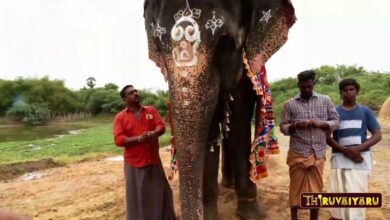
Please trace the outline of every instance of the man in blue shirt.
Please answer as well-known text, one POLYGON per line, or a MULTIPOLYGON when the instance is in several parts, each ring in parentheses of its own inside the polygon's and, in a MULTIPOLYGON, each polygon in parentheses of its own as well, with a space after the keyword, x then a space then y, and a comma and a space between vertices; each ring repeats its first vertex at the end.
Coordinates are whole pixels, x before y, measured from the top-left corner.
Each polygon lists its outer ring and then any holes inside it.
MULTIPOLYGON (((333 132, 333 138, 328 135, 326 143, 332 147, 331 168, 329 175, 329 181, 328 192, 339 193, 347 193, 354 192, 359 193, 368 192, 368 185, 371 174, 371 155, 370 148, 381 140, 381 133, 380 126, 371 110, 367 107, 356 103, 356 98, 359 92, 360 88, 359 84, 353 79, 344 79, 339 84, 339 89, 343 103, 336 108, 340 117, 341 123, 339 129, 333 132), (367 138, 367 129, 372 134, 370 138, 367 138)), ((355 208, 337 208, 331 210, 332 219, 355 220, 365 219, 365 209, 355 208)))

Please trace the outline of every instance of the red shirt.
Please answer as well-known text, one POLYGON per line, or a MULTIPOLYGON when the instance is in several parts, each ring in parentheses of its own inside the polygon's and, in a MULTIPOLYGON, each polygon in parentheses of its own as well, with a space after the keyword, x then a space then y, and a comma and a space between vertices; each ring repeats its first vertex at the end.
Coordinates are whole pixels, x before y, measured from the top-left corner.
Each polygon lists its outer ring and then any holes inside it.
POLYGON ((130 165, 134 167, 144 167, 150 165, 156 165, 160 163, 159 150, 159 144, 157 138, 151 140, 144 143, 139 143, 126 148, 124 145, 125 139, 128 137, 133 137, 141 135, 147 131, 153 131, 157 129, 157 128, 161 128, 165 130, 165 126, 160 116, 155 108, 151 106, 142 106, 140 113, 140 120, 136 118, 134 114, 126 108, 116 115, 113 124, 113 128, 114 140, 116 145, 124 148, 124 160, 130 165))

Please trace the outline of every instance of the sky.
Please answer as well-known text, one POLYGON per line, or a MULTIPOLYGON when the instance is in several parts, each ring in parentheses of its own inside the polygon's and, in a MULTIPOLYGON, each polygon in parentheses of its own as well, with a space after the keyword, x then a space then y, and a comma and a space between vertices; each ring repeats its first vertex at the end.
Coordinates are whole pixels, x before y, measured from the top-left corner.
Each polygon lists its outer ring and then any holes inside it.
MULTIPOLYGON (((30 78, 28 77, 40 78, 48 75, 50 79, 64 80, 67 87, 76 90, 86 86, 86 79, 91 76, 95 78, 97 86, 102 86, 108 83, 114 83, 121 87, 127 84, 134 84, 137 88, 150 89, 167 89, 167 84, 159 70, 148 58, 146 35, 144 27, 142 0, 0 0, 0 78, 11 80, 19 77, 30 78)), ((296 13, 297 20, 294 26, 290 29, 288 42, 266 63, 269 80, 273 81, 288 77, 294 77, 301 71, 325 65, 357 65, 371 71, 390 72, 390 0, 292 0, 296 13)))

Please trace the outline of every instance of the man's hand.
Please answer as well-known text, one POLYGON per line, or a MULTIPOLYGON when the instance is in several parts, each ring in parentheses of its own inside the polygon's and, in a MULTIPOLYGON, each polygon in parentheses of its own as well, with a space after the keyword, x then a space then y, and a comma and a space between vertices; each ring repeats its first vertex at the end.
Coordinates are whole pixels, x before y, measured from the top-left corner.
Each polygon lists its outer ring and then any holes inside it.
POLYGON ((141 143, 142 143, 146 142, 149 138, 149 134, 148 133, 150 132, 144 132, 143 134, 138 137, 138 141, 141 143))
POLYGON ((139 140, 140 143, 143 143, 149 140, 156 138, 158 138, 158 131, 148 131, 144 132, 141 136, 140 134, 138 141, 139 140))
POLYGON ((354 146, 349 148, 354 156, 355 155, 356 155, 355 159, 357 160, 355 161, 356 160, 353 161, 359 163, 362 162, 364 160, 361 155, 361 150, 360 145, 356 145, 358 146, 354 146))
POLYGON ((356 163, 360 163, 364 160, 360 153, 361 152, 357 150, 352 148, 344 147, 343 146, 342 153, 354 162, 356 163))
POLYGON ((310 126, 309 121, 302 121, 294 123, 294 128, 297 130, 304 130, 309 129, 310 126))
POLYGON ((319 121, 314 119, 309 119, 311 120, 296 122, 294 125, 296 129, 300 130, 304 130, 312 128, 318 128, 323 129, 325 128, 327 124, 324 122, 319 121))
POLYGON ((158 131, 149 131, 148 135, 149 133, 149 136, 150 139, 157 138, 158 138, 159 134, 158 136, 158 131))
POLYGON ((317 128, 324 129, 324 128, 326 125, 326 123, 324 122, 319 121, 315 119, 310 119, 309 122, 309 126, 313 128, 317 128))

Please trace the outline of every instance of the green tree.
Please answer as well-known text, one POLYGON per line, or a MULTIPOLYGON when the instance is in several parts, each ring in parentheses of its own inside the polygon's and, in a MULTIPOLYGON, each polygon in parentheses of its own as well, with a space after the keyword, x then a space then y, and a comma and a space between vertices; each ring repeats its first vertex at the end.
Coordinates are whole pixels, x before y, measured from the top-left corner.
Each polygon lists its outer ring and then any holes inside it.
POLYGON ((21 98, 23 99, 26 104, 36 104, 45 105, 53 112, 72 112, 80 110, 81 105, 75 92, 65 87, 64 82, 60 80, 51 80, 47 77, 44 77, 40 79, 31 78, 33 79, 18 78, 12 81, 0 80, 0 116, 4 116, 8 109, 21 98))
MULTIPOLYGON (((341 103, 338 84, 341 80, 347 78, 355 78, 361 86, 360 93, 358 97, 358 102, 369 107, 375 111, 378 111, 385 99, 390 96, 390 74, 375 72, 368 72, 363 67, 355 66, 349 66, 341 65, 337 67, 325 65, 315 69, 316 73, 316 82, 315 91, 322 94, 328 95, 336 105, 341 103)), ((271 83, 272 96, 275 115, 278 122, 280 118, 282 109, 282 105, 284 102, 298 94, 298 89, 296 85, 297 81, 296 77, 281 80, 271 83)))
POLYGON ((115 113, 120 111, 124 107, 123 102, 118 94, 118 92, 114 90, 108 90, 100 88, 93 91, 90 95, 86 106, 88 110, 92 112, 92 114, 96 115, 102 113, 115 113))
POLYGON ((94 88, 96 84, 95 85, 96 79, 93 77, 89 77, 86 79, 87 85, 90 89, 93 89, 94 88))
POLYGON ((7 111, 12 105, 16 96, 16 92, 15 85, 16 84, 11 81, 3 80, 0 79, 0 116, 4 116, 7 111))
POLYGON ((38 104, 32 104, 30 105, 25 103, 21 101, 14 104, 11 109, 7 111, 7 116, 12 117, 14 120, 26 123, 33 126, 41 125, 46 123, 50 118, 50 111, 46 105, 38 104))
POLYGON ((160 90, 155 93, 154 93, 149 90, 140 90, 139 93, 141 97, 143 105, 151 105, 155 107, 164 118, 167 112, 166 103, 168 95, 168 93, 169 92, 160 90))
POLYGON ((113 83, 108 83, 104 85, 104 87, 106 90, 110 90, 109 89, 117 91, 119 87, 115 84, 113 83))

